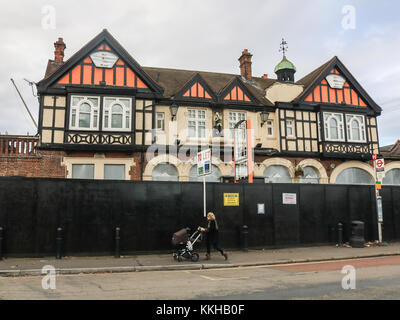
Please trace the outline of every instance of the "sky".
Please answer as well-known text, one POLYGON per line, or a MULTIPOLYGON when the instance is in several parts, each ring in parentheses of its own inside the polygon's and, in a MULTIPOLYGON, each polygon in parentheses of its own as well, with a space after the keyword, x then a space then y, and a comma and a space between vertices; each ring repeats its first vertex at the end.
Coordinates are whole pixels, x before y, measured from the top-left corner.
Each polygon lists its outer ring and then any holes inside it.
POLYGON ((282 56, 278 48, 283 37, 288 43, 287 57, 297 67, 296 81, 336 55, 344 64, 377 104, 384 110, 378 120, 380 146, 392 144, 400 137, 400 21, 398 17, 400 2, 383 0, 304 0, 300 1, 290 0, 271 1, 267 0, 159 0, 115 0, 111 1, 93 0, 78 1, 42 0, 29 1, 16 0, 1 4, 0 20, 0 133, 23 135, 38 133, 10 79, 13 78, 35 119, 38 120, 38 99, 33 95, 37 92, 26 80, 38 83, 44 76, 48 59, 54 59, 54 42, 61 36, 66 44, 65 61, 106 27, 109 31, 140 65, 147 66, 240 74, 238 57, 246 47, 253 55, 252 71, 254 76, 268 75, 272 78, 277 78, 273 71, 282 56))

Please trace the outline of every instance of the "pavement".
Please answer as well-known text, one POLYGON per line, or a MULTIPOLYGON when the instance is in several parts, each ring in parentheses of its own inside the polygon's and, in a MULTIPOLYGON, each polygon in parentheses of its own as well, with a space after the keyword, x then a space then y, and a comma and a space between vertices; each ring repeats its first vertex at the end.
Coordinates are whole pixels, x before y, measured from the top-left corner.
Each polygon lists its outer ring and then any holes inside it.
POLYGON ((116 272, 130 272, 176 270, 187 270, 242 267, 265 265, 275 265, 339 260, 400 255, 400 242, 391 242, 384 246, 372 244, 368 247, 359 248, 331 245, 273 249, 250 249, 246 251, 235 250, 227 251, 229 257, 227 261, 217 252, 211 252, 211 260, 206 260, 204 251, 199 251, 200 257, 199 261, 193 262, 186 260, 179 262, 173 259, 172 254, 146 254, 123 256, 116 258, 112 256, 103 256, 81 257, 74 256, 58 259, 54 257, 36 258, 3 258, 0 262, 0 276, 23 276, 42 275, 42 268, 49 265, 54 267, 57 274, 111 273, 116 272))

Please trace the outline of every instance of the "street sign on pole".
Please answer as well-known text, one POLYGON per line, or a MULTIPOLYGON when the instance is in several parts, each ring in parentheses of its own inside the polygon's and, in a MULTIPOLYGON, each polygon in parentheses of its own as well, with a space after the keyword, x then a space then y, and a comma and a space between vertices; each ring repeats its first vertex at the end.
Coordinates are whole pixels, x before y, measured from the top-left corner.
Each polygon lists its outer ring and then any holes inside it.
POLYGON ((383 158, 379 158, 375 153, 373 156, 374 165, 375 181, 376 204, 377 210, 378 227, 378 231, 379 243, 382 243, 382 229, 383 217, 382 202, 382 198, 379 193, 379 189, 380 191, 382 187, 382 181, 385 175, 384 166, 384 160, 383 158))
POLYGON ((211 174, 211 149, 207 149, 202 151, 197 154, 197 172, 199 177, 202 176, 203 178, 203 207, 204 211, 203 212, 205 218, 206 216, 206 185, 205 176, 209 174, 211 174))

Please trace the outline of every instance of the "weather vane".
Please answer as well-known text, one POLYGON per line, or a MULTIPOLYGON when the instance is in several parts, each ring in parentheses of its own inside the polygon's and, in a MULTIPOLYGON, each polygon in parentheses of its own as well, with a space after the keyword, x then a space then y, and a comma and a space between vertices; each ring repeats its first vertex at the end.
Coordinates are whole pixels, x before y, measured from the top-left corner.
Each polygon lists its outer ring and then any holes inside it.
POLYGON ((285 52, 286 52, 288 48, 287 43, 284 39, 283 37, 282 39, 282 43, 281 41, 279 52, 283 51, 281 52, 283 52, 283 56, 285 56, 285 52))

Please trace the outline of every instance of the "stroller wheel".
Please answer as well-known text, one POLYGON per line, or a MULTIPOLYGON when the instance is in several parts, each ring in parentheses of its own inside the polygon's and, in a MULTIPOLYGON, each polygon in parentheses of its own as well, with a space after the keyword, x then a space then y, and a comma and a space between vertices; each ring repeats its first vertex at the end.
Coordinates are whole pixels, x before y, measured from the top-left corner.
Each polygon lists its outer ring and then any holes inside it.
POLYGON ((196 253, 192 253, 191 260, 191 261, 196 262, 199 260, 199 255, 196 253))

